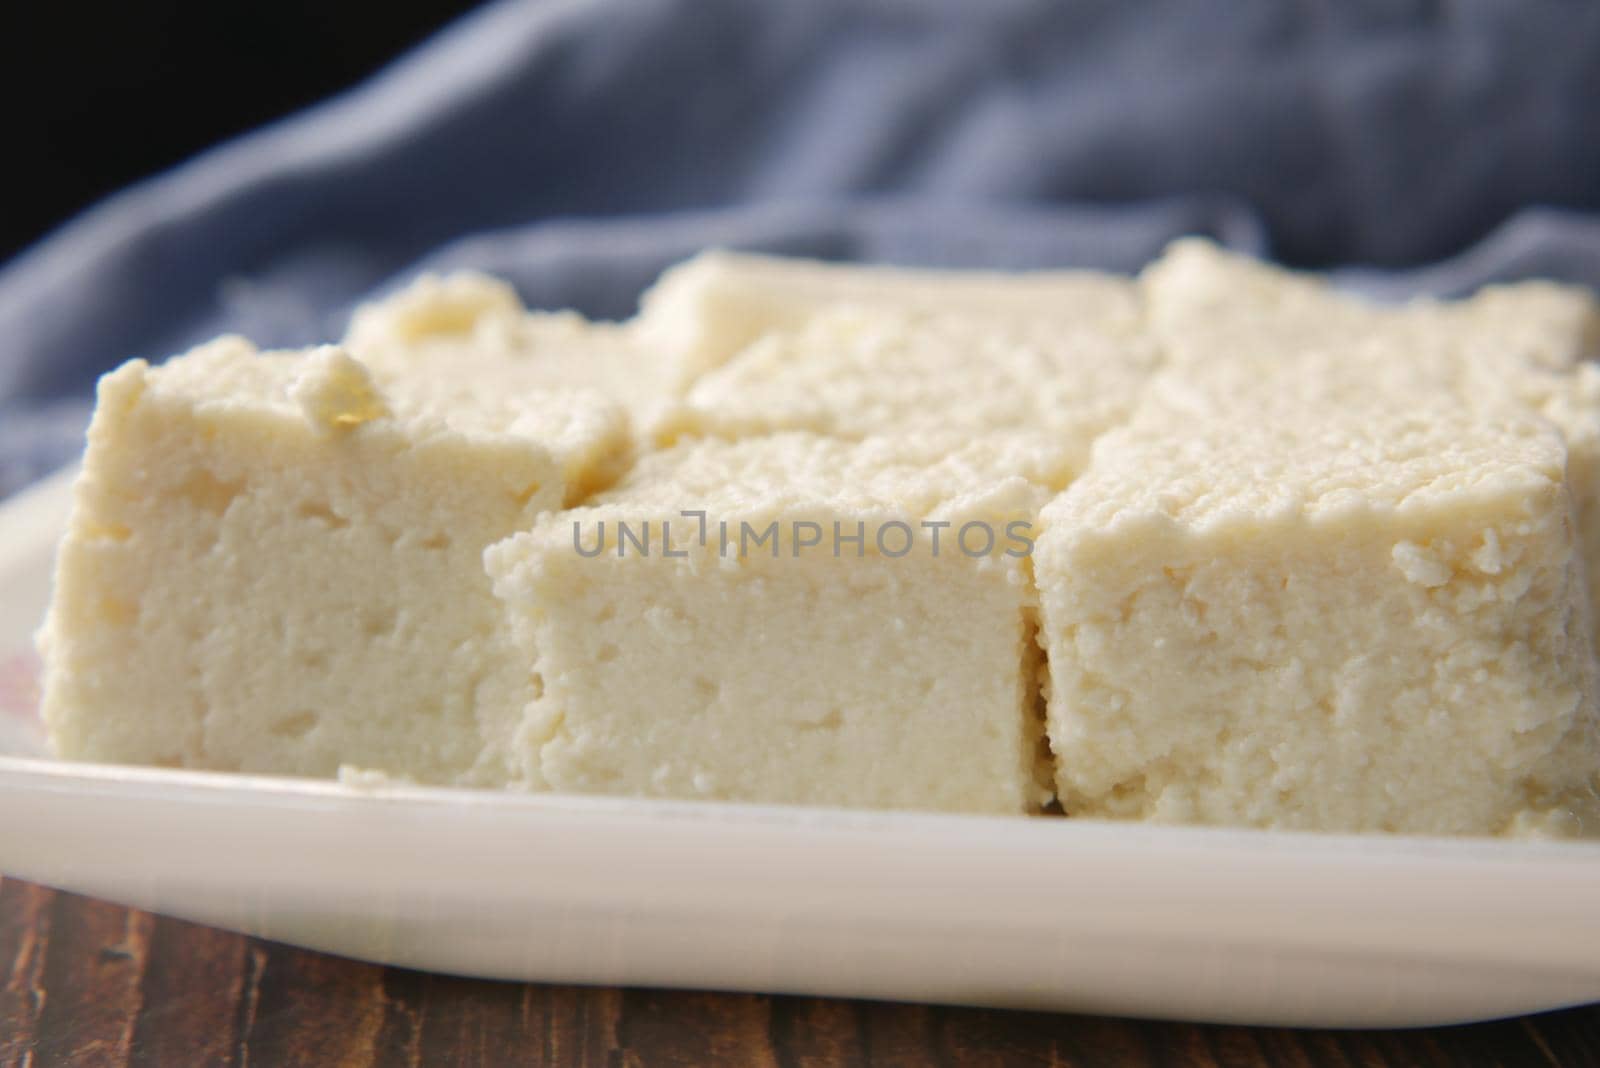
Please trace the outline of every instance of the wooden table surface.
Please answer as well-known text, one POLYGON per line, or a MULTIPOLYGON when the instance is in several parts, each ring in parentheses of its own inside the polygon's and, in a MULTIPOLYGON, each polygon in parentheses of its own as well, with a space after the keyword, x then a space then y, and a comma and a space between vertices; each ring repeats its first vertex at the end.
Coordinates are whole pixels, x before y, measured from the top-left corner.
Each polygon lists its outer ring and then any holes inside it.
POLYGON ((586 988, 472 981, 386 968, 289 948, 11 880, 0 880, 0 1068, 45 1068, 52 1065, 247 1066, 487 1065, 686 1066, 941 1065, 1218 1065, 1600 1065, 1600 1006, 1475 1026, 1407 1032, 1316 1032, 1201 1026, 1102 1018, 786 997, 586 988))

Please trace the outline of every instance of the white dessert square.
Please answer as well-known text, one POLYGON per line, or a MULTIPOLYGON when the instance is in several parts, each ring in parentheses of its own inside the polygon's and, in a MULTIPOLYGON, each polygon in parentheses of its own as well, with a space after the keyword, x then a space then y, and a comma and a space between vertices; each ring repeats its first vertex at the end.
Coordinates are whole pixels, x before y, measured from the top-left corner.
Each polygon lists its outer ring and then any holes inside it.
POLYGON ((1412 346, 1411 360, 1458 369, 1468 356, 1494 371, 1513 372, 1533 368, 1565 371, 1600 354, 1600 308, 1593 293, 1580 287, 1540 281, 1488 286, 1465 300, 1418 299, 1389 305, 1364 300, 1333 287, 1324 277, 1290 271, 1226 250, 1200 238, 1177 241, 1141 274, 1138 282, 1148 325, 1175 365, 1223 360, 1247 366, 1259 360, 1279 361, 1285 352, 1345 347, 1353 338, 1382 332, 1392 343, 1412 346))
MULTIPOLYGON (((1194 239, 1176 243, 1140 278, 1150 327, 1173 367, 1203 366, 1204 375, 1190 379, 1191 398, 1208 389, 1216 405, 1235 407, 1240 391, 1252 389, 1259 371, 1309 356, 1321 360, 1335 353, 1377 364, 1368 374, 1388 378, 1392 388, 1454 396, 1463 406, 1500 405, 1511 399, 1549 420, 1564 436, 1568 451, 1568 480, 1574 500, 1592 613, 1600 619, 1600 365, 1600 308, 1593 293, 1578 287, 1536 281, 1488 287, 1464 301, 1417 300, 1384 307, 1337 292, 1320 278, 1288 272, 1194 239)), ((1375 379, 1352 374, 1342 397, 1328 399, 1357 411, 1370 403, 1375 379)))
POLYGON ((1415 391, 1416 370, 1405 351, 1333 351, 1257 368, 1250 381, 1221 367, 1214 382, 1200 366, 1159 376, 1131 425, 1102 438, 1087 474, 1044 510, 1034 561, 1050 672, 1049 731, 1061 800, 1069 815, 1332 830, 1488 833, 1594 819, 1593 775, 1600 762, 1590 630, 1562 439, 1548 424, 1514 404, 1473 408, 1438 390, 1415 391))
POLYGON ((339 348, 300 354, 259 354, 244 341, 226 338, 155 368, 135 360, 103 378, 70 529, 60 549, 54 602, 41 638, 46 664, 44 712, 54 750, 66 758, 324 776, 349 763, 433 783, 507 784, 519 781, 507 747, 529 685, 481 565, 484 548, 610 479, 628 444, 624 417, 598 394, 570 391, 499 395, 484 381, 480 400, 442 399, 422 375, 384 383, 339 348))
POLYGON ((708 372, 662 420, 662 438, 694 434, 739 438, 797 429, 856 441, 873 435, 925 439, 940 435, 964 441, 993 434, 1031 443, 1028 468, 1016 471, 1051 489, 1062 489, 1087 461, 1094 438, 1127 418, 1159 360, 1158 350, 1116 302, 1106 311, 1068 316, 897 311, 854 305, 822 309, 800 327, 766 334, 719 369, 708 372))
POLYGON ((463 271, 445 275, 422 275, 397 292, 357 308, 342 344, 369 366, 395 380, 418 378, 435 391, 444 390, 441 403, 458 396, 475 405, 491 390, 514 402, 518 392, 579 388, 600 390, 625 409, 639 432, 652 427, 663 404, 670 398, 669 380, 676 366, 660 348, 643 342, 627 324, 590 321, 571 311, 530 312, 509 283, 478 272, 463 271))
POLYGON ((671 354, 678 367, 674 380, 680 391, 763 336, 799 328, 819 312, 842 305, 855 305, 882 312, 940 312, 974 315, 990 320, 1046 314, 1066 322, 1077 318, 1100 323, 1137 324, 1140 304, 1128 279, 1098 272, 1070 270, 1016 272, 934 270, 834 263, 712 250, 669 269, 643 298, 637 326, 644 337, 671 354))
POLYGON ((745 442, 697 441, 645 457, 624 481, 583 508, 539 520, 532 531, 491 548, 485 559, 541 685, 518 746, 536 776, 558 791, 994 813, 1035 811, 1045 799, 1033 595, 1026 575, 1027 523, 1039 504, 1037 487, 1005 474, 1016 463, 985 442, 955 450, 883 441, 851 443, 803 434, 781 434, 745 442))

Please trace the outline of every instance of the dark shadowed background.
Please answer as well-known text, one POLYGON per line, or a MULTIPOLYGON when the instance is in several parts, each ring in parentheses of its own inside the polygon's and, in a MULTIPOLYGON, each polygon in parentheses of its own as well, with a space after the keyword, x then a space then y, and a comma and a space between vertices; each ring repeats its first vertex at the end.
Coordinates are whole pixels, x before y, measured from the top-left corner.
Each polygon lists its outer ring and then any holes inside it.
POLYGON ((6 209, 0 213, 0 262, 75 213, 132 181, 156 173, 215 143, 291 112, 354 83, 455 16, 475 6, 471 0, 279 0, 269 3, 238 3, 209 0, 140 0, 128 3, 0 3, 0 91, 7 102, 6 209))

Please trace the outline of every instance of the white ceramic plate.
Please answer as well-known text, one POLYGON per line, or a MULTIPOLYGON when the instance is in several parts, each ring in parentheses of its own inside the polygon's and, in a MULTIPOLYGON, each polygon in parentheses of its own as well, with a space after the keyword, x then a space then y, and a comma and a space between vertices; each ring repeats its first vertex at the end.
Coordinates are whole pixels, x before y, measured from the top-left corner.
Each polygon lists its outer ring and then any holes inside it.
POLYGON ((1391 1026, 1458 1022, 1600 1000, 1600 844, 1328 836, 1179 829, 1082 821, 976 818, 512 795, 426 788, 360 790, 323 782, 59 763, 41 756, 30 635, 46 604, 53 542, 65 518, 69 488, 61 477, 0 508, 0 750, 0 870, 17 877, 320 950, 406 966, 478 976, 570 982, 794 992, 1273 1024, 1391 1026))

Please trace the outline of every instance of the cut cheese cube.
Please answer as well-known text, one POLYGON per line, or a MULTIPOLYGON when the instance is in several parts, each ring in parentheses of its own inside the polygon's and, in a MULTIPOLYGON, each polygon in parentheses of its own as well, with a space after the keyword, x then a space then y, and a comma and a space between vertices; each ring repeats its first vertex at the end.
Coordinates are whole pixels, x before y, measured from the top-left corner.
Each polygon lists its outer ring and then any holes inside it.
POLYGON ((515 404, 521 392, 576 388, 597 389, 625 408, 639 431, 653 426, 661 407, 672 396, 667 385, 673 364, 626 325, 589 321, 574 312, 529 312, 508 282, 465 270, 444 276, 423 275, 389 297, 360 306, 354 314, 342 344, 367 364, 397 382, 420 381, 429 389, 446 391, 439 402, 473 407, 488 403, 515 404))
POLYGON ((645 457, 623 482, 582 509, 540 519, 533 531, 492 547, 485 560, 543 688, 529 710, 519 747, 535 775, 558 791, 996 813, 1035 811, 1048 796, 1041 747, 1033 596, 1024 565, 1039 488, 1009 474, 1018 462, 990 441, 955 450, 879 440, 854 444, 800 433, 734 443, 704 439, 645 457))
POLYGON ((1600 307, 1593 293, 1580 287, 1537 281, 1486 287, 1468 300, 1445 301, 1420 299, 1394 305, 1372 303, 1336 290, 1322 277, 1292 272, 1225 250, 1198 238, 1176 241, 1138 280, 1149 326, 1175 366, 1223 361, 1246 369, 1263 360, 1278 362, 1288 353, 1344 348, 1355 338, 1380 334, 1394 344, 1409 346, 1408 359, 1459 371, 1464 362, 1477 362, 1487 370, 1509 375, 1534 369, 1564 372, 1600 355, 1600 307))
POLYGON ((1471 406, 1436 387, 1406 349, 1386 351, 1374 340, 1365 347, 1302 351, 1245 375, 1219 361, 1172 369, 1157 378, 1131 424, 1102 438, 1085 476, 1044 510, 1034 562, 1050 671, 1049 728, 1061 801, 1070 815, 1327 830, 1494 833, 1552 824, 1594 826, 1594 771, 1600 764, 1593 657, 1562 439, 1549 425, 1517 404, 1471 406))
POLYGON ((672 355, 678 366, 674 381, 681 391, 764 335, 800 328, 817 313, 845 303, 888 312, 944 312, 976 315, 989 320, 1046 314, 1068 322, 1078 319, 1100 323, 1119 321, 1118 332, 1124 332, 1140 319, 1138 298, 1126 279, 1091 271, 1069 270, 1019 272, 938 270, 835 264, 716 250, 707 252, 668 270, 643 298, 637 324, 642 334, 672 355))
POLYGON ((1033 439, 1036 460, 1025 474, 1049 488, 1062 489, 1086 462, 1094 438, 1126 419, 1159 360, 1157 349, 1114 304, 1106 314, 1012 316, 886 311, 856 305, 823 310, 797 329, 768 334, 692 387, 684 402, 663 419, 666 435, 701 434, 736 438, 799 429, 854 440, 876 435, 922 439, 939 434, 963 441, 994 434, 1033 439))
POLYGON ((54 602, 40 640, 46 663, 44 715, 56 753, 74 759, 323 776, 348 763, 430 783, 539 785, 520 779, 508 745, 530 685, 481 565, 483 549, 609 480, 628 446, 625 417, 596 392, 548 391, 470 403, 433 389, 422 375, 391 382, 335 347, 304 354, 260 354, 240 339, 223 339, 155 368, 135 360, 103 378, 69 531, 60 549, 54 602))
POLYGON ((1301 358, 1328 359, 1334 353, 1380 365, 1347 377, 1348 390, 1336 401, 1356 411, 1368 403, 1376 382, 1365 375, 1406 376, 1407 382, 1389 387, 1454 396, 1463 404, 1496 406, 1511 398, 1547 419, 1564 435, 1592 614, 1600 619, 1600 367, 1592 361, 1600 352, 1600 309, 1593 292, 1541 281, 1489 287, 1465 301, 1418 300, 1390 308, 1340 294, 1318 278, 1295 274, 1222 250, 1202 240, 1176 242, 1140 279, 1152 330, 1174 368, 1203 366, 1204 374, 1188 380, 1192 401, 1208 390, 1215 405, 1237 409, 1240 392, 1254 390, 1263 369, 1301 358))

